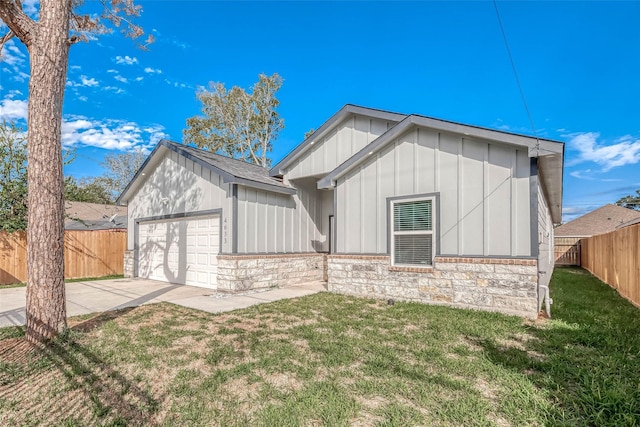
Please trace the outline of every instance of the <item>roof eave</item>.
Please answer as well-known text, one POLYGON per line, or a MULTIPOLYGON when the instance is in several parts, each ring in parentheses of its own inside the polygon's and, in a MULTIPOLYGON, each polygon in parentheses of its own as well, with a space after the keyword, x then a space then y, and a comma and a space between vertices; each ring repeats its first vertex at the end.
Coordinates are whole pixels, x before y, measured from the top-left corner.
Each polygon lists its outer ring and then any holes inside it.
POLYGON ((285 187, 276 185, 272 185, 265 183, 258 182, 242 178, 237 178, 237 177, 232 180, 228 181, 228 183, 233 184, 237 184, 242 185, 248 187, 259 189, 283 194, 292 195, 297 193, 296 189, 292 187, 285 187))

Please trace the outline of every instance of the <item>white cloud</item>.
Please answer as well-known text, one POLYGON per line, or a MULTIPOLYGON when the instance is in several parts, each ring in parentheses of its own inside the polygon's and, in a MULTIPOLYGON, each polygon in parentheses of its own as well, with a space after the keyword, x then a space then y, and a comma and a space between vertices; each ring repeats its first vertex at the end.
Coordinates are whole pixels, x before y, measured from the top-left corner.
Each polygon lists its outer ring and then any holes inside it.
POLYGON ((127 92, 123 89, 115 86, 107 86, 102 89, 113 92, 116 94, 121 94, 127 92))
POLYGON ((565 223, 585 214, 592 211, 599 206, 563 206, 562 213, 562 222, 565 223))
POLYGON ((81 70, 82 67, 78 65, 72 65, 69 67, 70 71, 77 71, 81 70))
POLYGON ((5 99, 12 99, 16 97, 16 96, 23 95, 23 94, 20 90, 14 89, 13 90, 9 90, 9 91, 6 96, 5 94, 5 99))
POLYGON ((174 81, 168 80, 170 79, 165 79, 165 83, 171 86, 178 88, 184 88, 188 87, 185 83, 174 81))
POLYGON ((0 120, 27 120, 27 114, 28 102, 25 100, 16 100, 5 98, 0 103, 0 120))
POLYGON ((98 86, 99 82, 94 78, 90 78, 84 75, 80 75, 80 81, 74 81, 76 82, 69 80, 67 81, 66 85, 72 87, 93 87, 98 86))
POLYGON ((140 77, 136 77, 135 80, 138 81, 138 82, 143 80, 145 78, 142 76, 138 76, 140 77))
MULTIPOLYGON (((0 53, 0 63, 4 63, 5 65, 2 69, 3 73, 7 75, 13 74, 13 80, 19 82, 24 82, 29 78, 29 74, 28 74, 22 70, 26 68, 26 56, 20 49, 14 40, 12 39, 6 42, 4 47, 0 53)), ((2 23, 0 20, 0 26, 2 23)))
POLYGON ((120 82, 124 83, 128 83, 128 82, 127 78, 124 77, 118 74, 114 76, 114 79, 120 82))
POLYGON ((127 55, 128 56, 116 56, 115 59, 116 63, 119 64, 131 65, 136 64, 138 63, 138 59, 135 57, 131 57, 127 55))
POLYGON ((88 101, 88 97, 84 96, 78 96, 77 99, 83 102, 84 102, 88 101))
POLYGON ((29 79, 30 75, 27 73, 21 71, 17 71, 13 78, 15 81, 20 82, 24 82, 29 79))
POLYGON ((23 0, 22 3, 23 7, 23 11, 28 15, 34 15, 38 13, 39 9, 39 5, 40 1, 38 0, 23 0))
POLYGON ((24 63, 26 59, 26 55, 18 48, 14 40, 12 39, 5 43, 4 48, 0 54, 0 61, 5 63, 11 66, 19 66, 24 63))
POLYGON ((145 73, 152 74, 162 74, 162 70, 160 69, 155 69, 150 67, 146 67, 144 70, 145 73))
POLYGON ((571 137, 569 143, 570 147, 579 152, 578 157, 567 163, 567 167, 584 162, 591 161, 603 167, 602 171, 605 172, 613 168, 630 164, 635 164, 640 162, 640 140, 627 135, 617 139, 613 144, 605 144, 598 141, 600 134, 596 132, 587 132, 567 135, 571 137))
MULTIPOLYGON (((134 122, 129 121, 108 119, 102 120, 96 120, 81 116, 68 115, 63 118, 62 129, 62 142, 65 147, 90 146, 107 149, 128 150, 137 147, 144 149, 152 148, 160 139, 168 137, 163 126, 153 125, 142 126, 134 122)), ((6 99, 0 100, 0 120, 27 120, 27 100, 6 99)))
POLYGON ((64 147, 88 146, 126 151, 138 147, 146 150, 156 144, 158 140, 167 137, 163 127, 158 125, 143 127, 134 122, 115 120, 91 120, 81 116, 74 116, 66 119, 62 126, 62 139, 64 147))
POLYGON ((581 170, 570 172, 570 176, 571 176, 578 179, 588 180, 592 180, 596 179, 591 176, 585 175, 591 173, 591 169, 586 169, 588 170, 581 170))

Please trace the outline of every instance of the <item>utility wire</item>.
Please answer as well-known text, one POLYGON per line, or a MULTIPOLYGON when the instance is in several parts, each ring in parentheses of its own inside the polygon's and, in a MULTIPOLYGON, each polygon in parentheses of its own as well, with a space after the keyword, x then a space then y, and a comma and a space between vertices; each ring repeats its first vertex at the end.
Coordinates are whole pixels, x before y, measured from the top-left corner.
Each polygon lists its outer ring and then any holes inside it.
POLYGON ((513 57, 511 51, 508 41, 506 33, 502 22, 497 3, 497 0, 493 0, 493 2, 497 17, 500 28, 509 58, 515 78, 519 91, 522 100, 536 140, 536 148, 539 153, 540 147, 540 143, 531 113, 530 112, 519 77, 513 57))

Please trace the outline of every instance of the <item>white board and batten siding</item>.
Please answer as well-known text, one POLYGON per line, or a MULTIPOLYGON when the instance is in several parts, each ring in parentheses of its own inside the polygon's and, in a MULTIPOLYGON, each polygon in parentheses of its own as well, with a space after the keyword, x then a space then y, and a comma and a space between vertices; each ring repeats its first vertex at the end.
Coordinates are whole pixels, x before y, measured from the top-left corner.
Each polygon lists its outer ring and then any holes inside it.
MULTIPOLYGON (((222 223, 227 225, 222 230, 222 252, 231 252, 231 245, 232 195, 230 185, 223 183, 222 178, 215 173, 172 151, 168 151, 128 203, 128 212, 129 230, 133 230, 135 221, 140 218, 148 218, 166 215, 188 213, 218 209, 222 209, 222 223)), ((134 248, 134 233, 129 233, 127 246, 130 251, 134 248)))
POLYGON ((128 206, 129 230, 135 231, 128 233, 128 250, 136 249, 136 271, 138 276, 173 283, 193 285, 215 289, 217 273, 217 254, 231 250, 232 195, 230 185, 224 183, 219 175, 172 151, 167 150, 156 166, 149 174, 129 202, 128 206))
POLYGON ((539 281, 540 285, 548 286, 551 278, 555 263, 554 246, 554 237, 553 224, 549 207, 544 196, 543 190, 538 180, 538 185, 537 189, 538 195, 538 259, 539 281))
POLYGON ((333 208, 332 203, 323 203, 325 191, 315 189, 312 182, 306 184, 298 183, 297 188, 297 194, 293 195, 280 194, 238 185, 238 207, 237 226, 238 240, 237 253, 284 253, 317 252, 328 250, 327 234, 322 229, 323 217, 327 217, 328 228, 328 215, 332 213, 333 208))
POLYGON ((315 141, 312 147, 290 166, 286 169, 286 176, 289 181, 301 178, 326 175, 390 128, 395 125, 395 122, 353 114, 343 121, 331 132, 318 141, 315 141))
POLYGON ((530 162, 526 149, 518 149, 510 146, 448 133, 443 133, 420 127, 416 126, 390 143, 355 170, 339 179, 337 183, 336 244, 338 253, 387 254, 388 225, 387 198, 420 194, 439 193, 439 253, 443 255, 462 256, 531 256, 530 202, 529 195, 530 162))

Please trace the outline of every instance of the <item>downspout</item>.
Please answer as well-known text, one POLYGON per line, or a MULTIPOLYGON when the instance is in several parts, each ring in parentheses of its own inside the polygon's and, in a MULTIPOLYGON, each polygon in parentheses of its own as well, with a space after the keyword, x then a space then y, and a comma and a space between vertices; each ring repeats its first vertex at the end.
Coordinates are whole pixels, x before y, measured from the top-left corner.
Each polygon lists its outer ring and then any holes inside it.
POLYGON ((542 303, 544 300, 545 306, 545 311, 547 316, 551 317, 550 311, 550 307, 553 302, 549 294, 549 287, 546 285, 540 284, 540 275, 546 274, 546 272, 539 272, 538 277, 538 314, 542 308, 542 303), (541 300, 540 296, 543 291, 544 294, 541 300))

